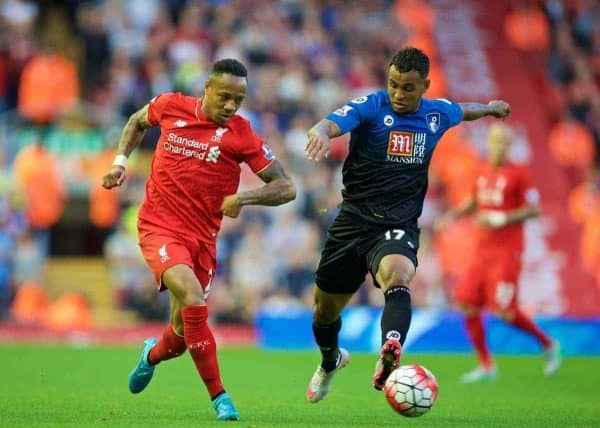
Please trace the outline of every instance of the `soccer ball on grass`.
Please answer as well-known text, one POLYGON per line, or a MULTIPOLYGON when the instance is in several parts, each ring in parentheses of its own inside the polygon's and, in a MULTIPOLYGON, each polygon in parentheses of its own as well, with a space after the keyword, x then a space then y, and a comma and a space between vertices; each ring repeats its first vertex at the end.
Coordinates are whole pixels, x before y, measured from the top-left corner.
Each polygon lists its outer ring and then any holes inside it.
POLYGON ((384 391, 387 400, 391 407, 403 416, 410 417, 420 416, 428 412, 435 402, 438 392, 438 386, 436 378, 429 370, 422 366, 418 365, 403 365, 394 370, 387 379, 384 386, 384 391))

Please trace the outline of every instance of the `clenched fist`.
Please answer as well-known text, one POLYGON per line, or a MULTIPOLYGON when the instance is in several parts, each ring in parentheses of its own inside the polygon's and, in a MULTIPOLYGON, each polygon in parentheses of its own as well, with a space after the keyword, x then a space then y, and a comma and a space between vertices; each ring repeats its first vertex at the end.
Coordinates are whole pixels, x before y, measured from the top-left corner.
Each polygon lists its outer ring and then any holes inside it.
POLYGON ((102 186, 107 189, 110 189, 114 187, 119 186, 124 182, 126 177, 125 172, 125 167, 117 165, 113 165, 108 173, 103 176, 102 181, 102 186))
POLYGON ((491 111, 490 114, 495 117, 503 119, 507 117, 510 113, 510 106, 507 102, 500 100, 493 100, 488 103, 491 111))
POLYGON ((233 194, 225 197, 222 204, 220 208, 224 215, 234 218, 238 217, 241 211, 242 205, 240 204, 240 200, 237 194, 233 194))

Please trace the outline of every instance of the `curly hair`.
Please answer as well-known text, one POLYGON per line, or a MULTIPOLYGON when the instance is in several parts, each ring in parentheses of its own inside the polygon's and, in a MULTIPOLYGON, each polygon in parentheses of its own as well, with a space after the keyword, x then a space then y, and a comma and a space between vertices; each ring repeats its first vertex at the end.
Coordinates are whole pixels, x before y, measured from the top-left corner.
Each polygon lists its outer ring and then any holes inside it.
POLYGON ((412 47, 405 47, 400 50, 394 55, 390 61, 389 66, 394 66, 399 71, 404 73, 413 70, 417 71, 421 77, 426 78, 429 72, 430 64, 429 58, 422 50, 412 47))

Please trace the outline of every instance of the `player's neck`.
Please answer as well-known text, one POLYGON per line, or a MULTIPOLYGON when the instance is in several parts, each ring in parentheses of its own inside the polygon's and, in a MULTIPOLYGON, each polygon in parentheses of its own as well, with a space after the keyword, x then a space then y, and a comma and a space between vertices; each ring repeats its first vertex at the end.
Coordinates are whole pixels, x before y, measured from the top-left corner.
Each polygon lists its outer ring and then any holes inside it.
POLYGON ((205 121, 214 121, 206 114, 204 102, 206 98, 202 97, 200 99, 199 97, 196 106, 196 115, 198 119, 198 120, 205 121))

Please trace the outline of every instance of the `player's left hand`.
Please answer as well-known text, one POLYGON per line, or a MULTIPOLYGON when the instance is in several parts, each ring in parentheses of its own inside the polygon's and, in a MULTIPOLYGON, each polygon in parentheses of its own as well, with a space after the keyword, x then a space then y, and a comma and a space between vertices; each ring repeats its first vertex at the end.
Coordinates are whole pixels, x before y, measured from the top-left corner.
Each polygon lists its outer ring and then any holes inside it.
POLYGON ((506 102, 502 100, 493 100, 488 103, 488 105, 490 108, 490 114, 495 117, 499 118, 504 119, 510 114, 510 105, 506 102))
POLYGON ((505 212, 499 211, 484 211, 477 214, 475 218, 476 223, 481 226, 490 228, 495 229, 501 228, 507 225, 508 221, 508 216, 505 212))
POLYGON ((324 133, 314 129, 314 128, 308 131, 308 141, 305 147, 305 154, 309 160, 313 160, 317 162, 322 159, 327 158, 331 146, 329 137, 324 133))
POLYGON ((220 209, 223 213, 225 215, 232 218, 237 218, 241 211, 242 206, 240 202, 239 198, 237 194, 233 194, 225 197, 221 206, 220 209))

